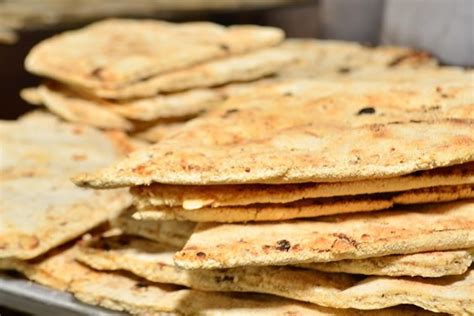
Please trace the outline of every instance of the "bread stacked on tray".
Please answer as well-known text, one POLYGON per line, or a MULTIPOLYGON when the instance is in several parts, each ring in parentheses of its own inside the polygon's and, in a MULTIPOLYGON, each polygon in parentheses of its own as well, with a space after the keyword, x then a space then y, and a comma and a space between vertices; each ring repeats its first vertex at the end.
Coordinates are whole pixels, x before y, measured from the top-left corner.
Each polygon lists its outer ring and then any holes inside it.
POLYGON ((439 66, 431 56, 405 48, 363 46, 358 44, 311 40, 283 40, 281 30, 253 26, 223 27, 208 23, 173 24, 157 21, 106 20, 77 31, 64 33, 38 44, 26 59, 28 70, 51 79, 39 87, 23 91, 24 98, 47 107, 51 112, 73 123, 67 123, 50 114, 35 112, 12 122, 0 122, 2 149, 1 171, 0 240, 0 269, 14 269, 36 282, 75 295, 80 301, 138 315, 185 314, 227 315, 421 315, 442 312, 461 315, 474 313, 474 272, 471 267, 474 255, 474 81, 473 71, 439 66), (148 147, 127 137, 122 131, 160 142, 148 147), (69 182, 71 175, 86 172, 73 179, 82 189, 69 182), (185 124, 181 121, 199 115, 185 124), (117 162, 126 152, 130 156, 117 162), (95 128, 123 130, 102 131, 95 128))
POLYGON ((142 130, 155 124, 186 120, 206 110, 225 97, 212 87, 232 82, 254 80, 274 73, 292 61, 291 54, 277 46, 284 38, 283 32, 275 28, 248 25, 225 27, 208 22, 197 22, 176 24, 162 21, 144 20, 111 19, 92 24, 82 29, 66 32, 45 40, 34 47, 26 59, 26 70, 50 79, 40 86, 23 91, 23 98, 32 103, 45 105, 49 110, 67 120, 84 123, 98 127, 131 131, 142 130))
MULTIPOLYGON (((236 26, 226 27, 206 22, 183 23, 177 24, 160 21, 113 19, 94 23, 82 29, 66 32, 45 40, 34 47, 27 57, 25 64, 28 71, 47 78, 39 87, 24 89, 21 94, 24 99, 32 104, 43 105, 65 120, 83 123, 104 129, 117 129, 133 133, 138 137, 154 142, 177 130, 188 120, 201 114, 235 93, 241 93, 259 81, 265 83, 292 78, 318 78, 335 80, 346 79, 357 80, 361 77, 368 80, 379 80, 378 74, 384 73, 388 80, 405 80, 417 74, 420 69, 426 70, 425 79, 436 72, 435 77, 440 77, 436 60, 425 53, 406 48, 392 47, 368 47, 353 43, 330 41, 284 39, 283 31, 274 28, 255 26, 236 26)), ((455 77, 460 70, 443 71, 443 77, 455 77)))
POLYGON ((458 80, 447 83, 442 80, 403 83, 345 82, 342 86, 332 82, 305 80, 269 83, 262 90, 231 98, 221 105, 189 123, 173 135, 105 169, 74 178, 78 185, 97 188, 131 187, 136 209, 128 210, 130 218, 121 220, 122 233, 92 240, 79 249, 78 260, 98 270, 126 270, 154 282, 178 284, 200 290, 267 293, 334 309, 376 310, 403 304, 413 304, 430 311, 457 314, 474 313, 474 272, 470 269, 474 245, 474 116, 472 73, 467 72, 458 80), (181 235, 172 241, 165 228, 170 220, 182 220, 181 235))
MULTIPOLYGON (((237 295, 186 289, 170 284, 152 282, 118 273, 98 272, 77 262, 78 252, 77 240, 86 232, 91 233, 84 236, 86 240, 109 229, 108 221, 128 232, 135 232, 174 244, 182 243, 193 225, 179 222, 169 223, 161 229, 154 221, 151 226, 141 225, 139 230, 131 223, 126 211, 132 201, 127 190, 119 189, 100 191, 78 188, 68 178, 78 172, 92 170, 110 163, 140 146, 119 132, 104 132, 85 125, 61 122, 57 117, 47 113, 33 112, 13 121, 0 121, 0 137, 2 152, 0 167, 0 189, 2 200, 0 204, 0 270, 16 270, 35 282, 57 290, 70 292, 80 300, 114 309, 142 315, 161 315, 165 313, 219 315, 224 313, 269 315, 290 313, 324 315, 332 313, 331 309, 311 305, 290 300, 284 300, 268 295, 237 295)), ((414 315, 411 310, 401 309, 396 311, 400 315, 406 311, 414 315)), ((340 315, 349 315, 349 311, 340 315)))

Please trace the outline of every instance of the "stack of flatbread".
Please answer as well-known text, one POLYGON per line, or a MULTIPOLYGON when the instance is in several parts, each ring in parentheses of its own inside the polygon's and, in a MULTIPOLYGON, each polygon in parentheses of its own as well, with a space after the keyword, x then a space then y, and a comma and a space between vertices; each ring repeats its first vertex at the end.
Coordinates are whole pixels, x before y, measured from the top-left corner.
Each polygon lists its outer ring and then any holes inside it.
POLYGON ((331 41, 284 39, 283 31, 274 28, 255 26, 237 26, 225 27, 207 22, 175 24, 161 21, 113 19, 94 23, 82 29, 64 33, 44 41, 35 46, 27 57, 25 65, 28 71, 48 78, 41 86, 23 90, 21 95, 27 101, 33 104, 46 106, 50 111, 68 121, 83 123, 104 129, 117 129, 133 133, 138 137, 155 143, 166 135, 175 133, 185 122, 219 104, 226 98, 255 88, 255 81, 265 84, 290 78, 321 78, 327 80, 379 80, 381 72, 385 81, 403 81, 414 76, 423 77, 422 81, 433 77, 451 80, 462 76, 462 70, 454 69, 440 71, 436 60, 427 54, 412 49, 396 47, 368 47, 354 43, 331 41))
MULTIPOLYGON (((68 178, 77 172, 94 170, 110 163, 141 145, 116 132, 103 132, 87 126, 62 122, 54 115, 34 111, 14 121, 0 121, 0 138, 2 149, 0 164, 0 190, 2 199, 0 205, 0 270, 15 270, 23 274, 29 279, 53 289, 70 292, 83 301, 140 315, 185 314, 202 314, 206 315, 241 314, 269 315, 280 314, 303 314, 326 315, 335 313, 332 309, 267 295, 224 293, 185 289, 176 282, 157 282, 119 273, 99 272, 77 262, 79 255, 78 238, 86 232, 83 243, 88 244, 90 238, 120 238, 116 232, 126 232, 148 236, 168 245, 183 245, 193 227, 192 223, 171 222, 161 227, 154 222, 140 226, 139 232, 130 217, 130 211, 126 210, 132 202, 127 190, 119 189, 100 191, 78 188, 68 178), (116 228, 107 232, 109 220, 116 228)), ((383 311, 388 315, 416 314, 410 308, 383 311)), ((176 273, 170 273, 168 267, 167 274, 169 279, 176 277, 176 273)), ((352 315, 350 310, 336 314, 352 315)))
POLYGON ((26 89, 22 94, 27 101, 36 104, 43 104, 52 112, 69 121, 85 123, 99 128, 138 131, 158 123, 169 124, 175 121, 184 121, 206 110, 225 97, 212 87, 232 82, 251 81, 274 73, 292 61, 291 54, 277 45, 285 38, 283 32, 275 28, 248 25, 225 27, 208 22, 198 22, 178 24, 153 20, 110 19, 92 24, 82 29, 66 32, 45 40, 34 47, 26 59, 26 70, 51 79, 37 88, 26 89))
POLYGON ((474 272, 471 267, 474 255, 474 76, 472 71, 440 66, 431 56, 408 49, 392 47, 366 47, 358 44, 311 40, 285 40, 280 30, 253 26, 223 27, 208 23, 174 24, 156 21, 109 20, 48 39, 34 48, 25 62, 30 71, 49 78, 42 86, 23 91, 23 98, 46 107, 69 124, 42 112, 31 113, 13 122, 0 122, 1 159, 0 164, 0 269, 15 269, 33 281, 74 295, 81 301, 132 314, 151 315, 167 313, 217 315, 426 315, 436 312, 464 315, 474 314, 474 272), (144 148, 141 142, 128 138, 124 131, 160 143, 144 148), (75 176, 76 187, 68 178, 75 176))
MULTIPOLYGON (((474 244, 474 116, 473 84, 471 74, 467 73, 455 81, 393 83, 347 82, 337 89, 333 83, 311 80, 300 80, 267 84, 262 92, 234 97, 155 145, 133 153, 126 159, 97 172, 81 175, 75 178, 76 184, 96 188, 131 187, 135 205, 116 224, 120 232, 92 239, 82 245, 77 253, 78 260, 98 270, 125 270, 153 282, 175 284, 205 291, 266 293, 333 309, 342 313, 367 310, 377 313, 382 309, 406 304, 415 305, 429 311, 462 315, 474 313, 474 272, 471 268, 474 244)), ((82 296, 87 301, 99 303, 93 294, 82 296)))

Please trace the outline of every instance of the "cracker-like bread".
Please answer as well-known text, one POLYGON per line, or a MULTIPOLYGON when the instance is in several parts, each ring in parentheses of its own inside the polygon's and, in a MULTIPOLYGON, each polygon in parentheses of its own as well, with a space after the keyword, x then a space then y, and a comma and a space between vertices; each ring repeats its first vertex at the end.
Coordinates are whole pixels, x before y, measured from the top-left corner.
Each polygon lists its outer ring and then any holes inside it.
MULTIPOLYGON (((70 292, 80 300, 90 304, 102 306, 111 309, 138 315, 160 315, 164 313, 191 315, 244 315, 337 315, 345 316, 354 315, 367 315, 367 312, 348 309, 334 309, 266 295, 208 292, 185 289, 172 285, 153 283, 142 279, 115 273, 97 272, 79 263, 74 258, 78 255, 76 246, 60 250, 56 250, 48 256, 36 261, 23 261, 16 259, 0 259, 0 269, 16 270, 24 274, 27 278, 44 285, 57 289, 70 292)), ((428 313, 417 309, 405 308, 390 308, 385 310, 369 312, 368 315, 429 315, 428 313)))
POLYGON ((129 127, 130 123, 123 124, 127 120, 153 121, 158 119, 177 118, 192 116, 202 113, 227 97, 226 93, 218 89, 204 88, 163 95, 156 95, 149 97, 133 99, 120 100, 102 99, 89 94, 79 89, 61 84, 57 82, 48 81, 41 86, 23 89, 20 94, 25 101, 37 105, 44 105, 53 112, 68 120, 75 121, 81 121, 90 125, 98 125, 98 127, 118 128, 123 129, 129 127), (100 116, 94 119, 94 115, 100 116))
POLYGON ((261 223, 233 224, 200 223, 182 250, 175 255, 175 261, 178 266, 189 269, 206 268, 226 268, 250 265, 278 265, 317 262, 324 262, 385 256, 395 254, 405 254, 432 251, 474 248, 474 218, 472 214, 474 207, 473 199, 456 202, 398 207, 389 211, 342 215, 320 218, 313 220, 301 220, 261 223))
POLYGON ((187 68, 167 73, 131 83, 119 88, 111 89, 105 88, 89 89, 88 92, 103 98, 124 99, 142 97, 150 97, 162 93, 180 92, 185 90, 199 88, 212 87, 233 82, 244 82, 249 81, 273 74, 284 66, 288 64, 294 59, 294 55, 278 47, 259 50, 240 55, 232 56, 225 58, 200 64, 187 68))
POLYGON ((428 312, 408 307, 391 308, 372 311, 363 311, 352 309, 334 309, 266 295, 239 293, 228 293, 210 292, 184 289, 143 281, 120 275, 108 273, 97 273, 94 275, 71 283, 70 289, 78 299, 90 304, 98 305, 115 310, 128 312, 135 315, 152 315, 166 313, 175 313, 181 315, 249 315, 339 315, 343 316, 356 315, 388 315, 392 316, 399 315, 429 315, 428 312))
MULTIPOLYGON (((95 269, 104 270, 126 270, 154 282, 182 285, 201 290, 218 291, 253 292, 271 294, 308 302, 329 307, 342 308, 378 309, 401 304, 414 304, 438 312, 459 313, 472 310, 474 302, 468 293, 474 281, 470 272, 463 276, 445 277, 439 280, 403 279, 377 278, 371 277, 361 280, 356 276, 344 274, 326 273, 290 267, 245 267, 222 270, 207 270, 185 271, 174 266, 172 256, 175 249, 158 244, 125 236, 119 236, 114 238, 102 239, 81 248, 76 258, 95 269), (376 292, 377 301, 363 293, 371 289, 371 283, 377 283, 381 285, 376 292), (458 292, 455 298, 451 295, 454 291, 458 292), (449 284, 456 281, 460 284, 449 284), (438 286, 441 282, 445 286, 438 286)), ((462 262, 464 273, 469 268, 469 262, 462 262)), ((432 260, 437 255, 431 255, 432 260)))
POLYGON ((0 258, 14 257, 26 259, 35 257, 69 240, 77 237, 86 231, 103 222, 116 216, 131 203, 131 196, 124 190, 98 191, 79 189, 68 178, 79 171, 93 170, 108 164, 124 155, 125 151, 133 147, 125 136, 114 133, 104 133, 86 126, 61 122, 50 114, 32 114, 15 121, 0 121, 1 158, 0 163, 0 191, 2 196, 0 204, 0 258))
POLYGON ((454 166, 421 171, 403 176, 383 179, 326 183, 310 183, 271 185, 260 184, 205 186, 168 185, 156 183, 148 186, 137 186, 131 188, 131 192, 137 204, 144 203, 154 206, 182 207, 183 209, 190 210, 200 209, 206 207, 214 207, 248 205, 259 203, 286 203, 304 199, 379 193, 402 191, 438 186, 467 184, 474 183, 474 162, 454 166))
POLYGON ((156 143, 178 132, 187 122, 177 121, 175 122, 165 122, 159 123, 143 131, 133 134, 133 136, 139 139, 152 143, 156 143))
POLYGON ((305 85, 304 89, 287 94, 236 97, 203 116, 192 121, 171 137, 132 155, 127 159, 96 173, 77 177, 75 181, 79 184, 96 187, 111 187, 149 184, 153 182, 175 184, 297 183, 306 182, 334 182, 393 177, 419 171, 469 162, 474 159, 474 133, 472 93, 472 83, 439 85, 423 84, 406 86, 369 84, 363 85, 347 94, 336 92, 332 95, 321 98, 317 92, 315 97, 311 92, 321 84, 315 81, 305 85))
POLYGON ((198 115, 215 106, 218 102, 223 100, 225 96, 215 89, 194 89, 186 91, 164 95, 158 95, 148 98, 143 98, 118 102, 111 102, 108 106, 109 109, 127 118, 136 120, 149 121, 161 118, 175 118, 198 115))
POLYGON ((155 142, 164 137, 168 128, 171 132, 188 119, 209 107, 213 106, 217 100, 221 99, 217 92, 210 92, 213 90, 193 90, 170 96, 158 96, 153 99, 143 99, 132 101, 128 104, 118 105, 112 102, 78 93, 58 83, 48 82, 47 84, 34 88, 26 88, 21 91, 22 98, 29 103, 37 105, 43 105, 50 111, 67 121, 82 123, 92 126, 105 129, 115 129, 138 132, 137 137, 149 141, 155 142), (145 132, 141 126, 145 124, 145 132), (134 121, 134 119, 141 120, 143 121, 134 121), (152 127, 147 128, 147 124, 152 127))
MULTIPOLYGON (((82 245, 77 254, 78 260, 98 270, 126 270, 154 282, 169 283, 192 287, 198 289, 222 291, 256 291, 245 286, 245 274, 249 271, 264 274, 269 271, 273 271, 273 267, 244 267, 222 270, 185 270, 175 266, 173 260, 173 255, 180 247, 160 242, 152 241, 129 235, 123 234, 102 238, 98 238, 82 245), (225 282, 225 274, 233 282, 225 282)), ((473 262, 474 252, 473 248, 466 250, 455 250, 428 252, 403 255, 398 255, 352 260, 345 260, 323 263, 310 263, 297 265, 303 268, 327 272, 339 272, 355 274, 389 276, 405 276, 438 277, 464 274, 473 262)), ((335 280, 340 283, 347 284, 348 277, 344 275, 338 278, 334 273, 335 280)), ((315 274, 323 279, 325 274, 315 274)))
POLYGON ((474 198, 474 184, 466 185, 434 187, 391 193, 354 196, 346 196, 331 198, 323 198, 309 199, 283 204, 257 204, 241 206, 219 207, 206 207, 198 209, 185 209, 178 207, 172 207, 152 206, 144 199, 134 203, 139 211, 135 215, 136 219, 153 220, 187 220, 197 222, 238 222, 261 221, 274 221, 301 218, 306 218, 348 213, 365 212, 387 209, 399 204, 413 204, 450 201, 462 199, 474 198))
POLYGON ((353 42, 349 42, 330 40, 300 39, 288 39, 283 42, 282 47, 290 52, 294 52, 297 57, 296 61, 279 71, 278 76, 284 78, 319 78, 324 77, 343 78, 347 76, 357 76, 357 73, 371 69, 383 71, 393 69, 397 70, 406 68, 419 70, 430 69, 435 69, 438 63, 435 58, 424 52, 402 47, 381 46, 377 47, 369 47, 353 42))
POLYGON ((82 29, 65 32, 43 41, 34 47, 26 58, 25 64, 28 71, 65 82, 89 88, 118 88, 141 79, 184 68, 213 59, 242 53, 277 44, 283 39, 283 33, 280 29, 255 26, 233 26, 228 28, 208 22, 197 22, 177 24, 161 21, 147 20, 110 19, 94 23, 82 29))
POLYGON ((73 280, 84 276, 90 269, 76 262, 77 251, 77 247, 71 247, 71 245, 64 245, 59 248, 53 249, 46 254, 32 260, 23 260, 15 258, 0 258, 0 270, 13 270, 21 273, 28 279, 51 288, 63 291, 66 291, 69 283, 73 280))
POLYGON ((339 272, 355 274, 391 276, 411 276, 434 277, 439 277, 447 275, 455 275, 465 273, 472 263, 474 256, 474 249, 460 250, 429 252, 404 255, 396 255, 381 257, 352 260, 351 259, 325 263, 310 263, 298 265, 305 268, 328 272, 339 272))
POLYGON ((120 229, 124 234, 138 236, 158 242, 176 247, 182 247, 189 238, 195 226, 195 223, 182 221, 167 221, 157 222, 153 220, 136 219, 131 216, 136 212, 132 207, 121 214, 118 218, 114 219, 111 223, 113 227, 120 229))
POLYGON ((116 129, 128 131, 133 129, 133 124, 121 115, 104 106, 80 97, 71 90, 67 90, 56 84, 49 84, 40 86, 36 88, 32 88, 24 89, 21 94, 26 101, 40 105, 44 105, 48 110, 67 121, 86 124, 95 127, 107 129, 116 129))

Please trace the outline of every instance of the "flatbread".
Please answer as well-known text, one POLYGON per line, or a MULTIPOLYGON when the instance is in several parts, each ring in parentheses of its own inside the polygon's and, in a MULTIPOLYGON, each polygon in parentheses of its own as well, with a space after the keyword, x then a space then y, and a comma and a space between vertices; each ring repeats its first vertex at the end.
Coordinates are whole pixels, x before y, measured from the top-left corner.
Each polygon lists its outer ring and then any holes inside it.
MULTIPOLYGON (((166 312, 193 315, 198 311, 203 315, 271 315, 286 315, 290 314, 307 315, 367 315, 363 312, 355 310, 337 310, 275 297, 267 295, 258 295, 254 294, 206 292, 184 289, 176 286, 149 282, 132 276, 94 271, 75 261, 77 254, 77 246, 56 251, 49 256, 37 261, 23 261, 15 259, 0 259, 0 269, 9 269, 19 271, 29 279, 44 285, 61 290, 71 292, 80 300, 90 304, 103 306, 110 309, 142 315, 159 314, 166 312)), ((375 315, 416 315, 427 313, 416 309, 406 308, 390 308, 390 309, 369 313, 375 315)))
POLYGON ((264 77, 273 74, 284 66, 288 64, 294 59, 294 55, 277 47, 260 50, 200 64, 188 68, 167 73, 131 83, 116 89, 97 88, 97 89, 87 91, 102 98, 123 99, 154 96, 160 93, 164 93, 179 92, 190 89, 212 87, 234 82, 245 82, 264 77))
POLYGON ((437 312, 457 313, 474 310, 474 303, 469 291, 474 284, 474 273, 469 272, 463 276, 445 277, 439 280, 403 279, 393 279, 381 277, 371 277, 361 280, 356 276, 342 274, 326 273, 290 267, 246 267, 222 270, 187 271, 174 267, 172 257, 173 249, 141 240, 131 239, 123 235, 114 239, 102 240, 81 249, 78 255, 79 260, 96 269, 103 270, 125 270, 155 282, 171 283, 209 291, 229 291, 267 293, 335 308, 377 309, 402 304, 413 304, 437 312), (373 283, 381 285, 371 297, 364 293, 370 291, 373 283), (457 295, 451 295, 455 290, 457 295))
POLYGON ((311 220, 300 220, 280 222, 235 224, 200 223, 182 250, 175 255, 175 262, 178 266, 188 269, 197 269, 226 268, 251 265, 281 265, 314 262, 328 262, 346 259, 357 259, 386 256, 396 254, 408 254, 422 252, 474 248, 474 220, 471 213, 474 208, 473 199, 459 202, 397 207, 393 210, 366 214, 341 215, 311 220))
POLYGON ((445 186, 390 193, 344 197, 308 199, 284 204, 258 204, 242 206, 220 207, 215 208, 209 207, 193 210, 188 210, 177 207, 170 208, 157 206, 150 206, 145 200, 135 203, 138 210, 134 215, 135 219, 150 220, 185 220, 197 222, 220 222, 224 223, 258 221, 273 221, 315 217, 338 214, 364 212, 387 209, 397 205, 452 201, 462 199, 474 198, 474 185, 462 185, 458 186, 445 186))
POLYGON ((340 83, 349 80, 385 82, 430 82, 447 83, 456 81, 467 76, 474 80, 474 71, 458 67, 439 67, 436 59, 425 52, 408 48, 387 46, 369 47, 353 42, 336 41, 332 40, 298 39, 289 39, 284 41, 281 47, 291 53, 295 53, 296 60, 279 71, 275 79, 301 78, 330 79, 335 80, 340 83))
POLYGON ((93 191, 81 189, 75 186, 69 179, 72 174, 102 167, 116 160, 134 147, 125 136, 114 133, 104 133, 86 126, 61 122, 52 115, 39 113, 29 115, 16 121, 0 121, 1 158, 0 163, 0 190, 2 197, 0 204, 0 258, 14 257, 24 259, 33 258, 67 241, 77 237, 86 231, 117 215, 131 203, 131 196, 124 190, 93 191))
POLYGON ((167 286, 147 282, 111 273, 98 273, 90 278, 77 281, 72 283, 70 289, 78 299, 90 304, 99 305, 107 308, 139 315, 159 314, 165 312, 173 312, 186 315, 234 315, 360 315, 425 315, 427 312, 407 307, 393 308, 374 311, 359 311, 351 309, 332 309, 266 295, 239 293, 204 292, 200 291, 183 289, 174 289, 167 286))
POLYGON ((25 90, 22 95, 26 101, 31 100, 42 104, 53 113, 67 121, 86 124, 95 127, 107 129, 117 129, 127 131, 133 130, 133 124, 125 118, 110 109, 77 96, 74 92, 62 89, 58 86, 48 85, 50 86, 43 85, 36 88, 37 98, 32 90, 25 90))
POLYGON ((298 265, 304 268, 313 269, 320 271, 369 275, 394 276, 410 276, 433 277, 439 277, 449 275, 457 275, 465 273, 472 263, 474 256, 474 249, 467 250, 430 252, 405 255, 396 255, 374 258, 370 258, 354 260, 346 260, 324 263, 310 263, 298 265))
POLYGON ((261 48, 275 45, 283 39, 283 33, 280 29, 255 26, 233 26, 228 28, 208 22, 195 22, 178 24, 161 21, 150 20, 109 19, 94 23, 82 29, 65 32, 43 41, 34 47, 26 58, 25 64, 28 71, 64 82, 88 88, 120 88, 127 84, 152 76, 184 68, 213 59, 251 51, 261 48))
POLYGON ((387 46, 369 47, 358 43, 330 40, 300 39, 288 39, 283 42, 282 47, 290 52, 294 52, 297 56, 297 60, 291 64, 283 68, 278 74, 279 77, 288 78, 337 77, 343 78, 348 75, 353 75, 361 70, 372 69, 396 69, 405 68, 421 70, 428 69, 434 69, 438 63, 435 58, 424 52, 408 48, 387 46))
POLYGON ((93 124, 108 124, 104 127, 117 128, 125 128, 129 127, 130 123, 124 125, 110 119, 110 116, 117 117, 123 122, 127 122, 127 119, 134 120, 151 121, 162 118, 178 118, 186 116, 195 115, 201 113, 215 105, 218 101, 222 101, 225 96, 217 90, 213 89, 196 89, 174 94, 153 96, 153 97, 120 101, 102 99, 77 92, 63 85, 50 82, 39 87, 23 89, 21 93, 22 98, 26 101, 33 104, 39 105, 43 104, 62 117, 69 118, 62 112, 72 113, 82 113, 89 110, 90 112, 107 113, 108 117, 95 119, 88 116, 80 115, 76 115, 72 118, 81 119, 89 119, 84 123, 93 124), (111 125, 115 123, 117 126, 111 125))
POLYGON ((177 122, 162 122, 155 125, 143 131, 134 134, 133 136, 139 139, 152 143, 156 143, 178 132, 187 122, 175 121, 177 122))
POLYGON ((189 238, 195 226, 195 223, 180 221, 168 221, 158 222, 151 220, 138 220, 131 217, 135 211, 132 207, 112 221, 112 226, 121 230, 124 234, 138 236, 152 240, 156 242, 173 246, 180 248, 185 245, 186 242, 189 238))
MULTIPOLYGON (((258 291, 251 288, 246 288, 245 281, 246 270, 253 272, 264 274, 270 271, 274 271, 274 267, 245 267, 223 270, 185 270, 175 266, 172 257, 179 247, 172 246, 127 235, 118 235, 94 240, 82 246, 77 255, 78 260, 95 269, 102 270, 125 270, 154 282, 177 284, 203 290, 228 291, 258 291), (223 275, 232 276, 233 282, 223 282, 223 275)), ((464 274, 470 266, 473 260, 474 253, 472 249, 420 253, 353 260, 346 260, 324 263, 310 263, 298 265, 307 269, 329 272, 339 272, 356 274, 390 276, 407 276, 438 277, 464 274)), ((329 274, 334 276, 334 280, 342 284, 354 283, 352 281, 348 282, 349 277, 344 275, 340 276, 329 274)), ((327 280, 325 274, 313 274, 327 280)), ((333 284, 327 287, 334 287, 333 284)))
POLYGON ((14 258, 0 259, 0 270, 13 270, 19 272, 30 280, 57 290, 66 291, 70 282, 75 279, 81 278, 91 270, 86 267, 77 263, 75 259, 77 255, 77 248, 70 245, 63 246, 52 250, 46 254, 34 259, 28 261, 14 258))
POLYGON ((257 97, 247 96, 233 98, 202 117, 195 119, 171 137, 132 155, 126 159, 97 173, 76 177, 76 183, 100 188, 149 184, 153 182, 172 184, 206 184, 335 182, 394 177, 418 171, 464 163, 474 160, 474 133, 472 95, 472 84, 426 85, 360 85, 361 93, 335 94, 327 97, 311 96, 311 91, 318 88, 318 82, 311 82, 299 93, 257 97))
POLYGON ((25 101, 29 103, 34 105, 38 105, 38 106, 43 104, 43 101, 41 96, 38 91, 38 88, 34 87, 27 87, 29 88, 24 88, 20 90, 20 97, 25 101))
POLYGON ((148 186, 137 186, 131 188, 131 192, 137 204, 144 203, 155 206, 181 207, 186 210, 193 210, 207 207, 214 207, 248 205, 259 203, 286 203, 304 199, 365 194, 405 191, 429 187, 466 184, 474 183, 474 162, 460 165, 417 172, 405 176, 383 179, 366 180, 349 182, 327 183, 311 183, 272 185, 231 185, 209 186, 179 186, 154 183, 148 186))

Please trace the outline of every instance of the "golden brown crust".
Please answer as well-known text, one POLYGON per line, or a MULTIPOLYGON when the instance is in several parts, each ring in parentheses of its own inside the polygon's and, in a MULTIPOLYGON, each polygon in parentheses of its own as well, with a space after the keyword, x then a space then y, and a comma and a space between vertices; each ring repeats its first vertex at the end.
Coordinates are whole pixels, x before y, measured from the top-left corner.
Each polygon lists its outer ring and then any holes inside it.
POLYGON ((396 205, 453 201, 463 199, 474 198, 474 185, 443 186, 389 193, 309 199, 283 204, 264 203, 241 206, 221 207, 205 207, 198 209, 186 209, 174 207, 151 206, 146 198, 135 202, 137 209, 136 217, 149 220, 187 220, 197 222, 230 222, 269 221, 286 220, 300 218, 307 218, 347 213, 368 212, 390 208, 396 205))
POLYGON ((474 130, 472 94, 472 84, 426 85, 388 85, 354 84, 354 92, 323 97, 315 92, 322 83, 306 81, 304 89, 287 94, 254 96, 231 98, 228 102, 206 115, 191 122, 172 137, 133 155, 113 166, 95 173, 76 178, 77 184, 98 187, 146 185, 153 183, 205 185, 212 184, 334 182, 393 177, 423 170, 465 163, 473 160, 474 130))
POLYGON ((225 268, 249 265, 278 265, 314 262, 322 262, 383 256, 395 254, 406 254, 430 251, 460 249, 474 247, 474 221, 472 214, 474 205, 472 200, 456 202, 399 207, 389 211, 334 216, 313 220, 299 220, 280 222, 233 224, 199 223, 183 250, 176 254, 175 261, 178 266, 191 269, 204 268, 225 268))
POLYGON ((68 178, 80 170, 92 170, 114 161, 134 147, 124 135, 115 133, 107 134, 86 126, 61 122, 55 117, 49 114, 33 113, 21 118, 16 121, 0 121, 0 133, 2 156, 0 164, 0 190, 2 197, 0 208, 0 258, 9 258, 13 257, 27 259, 35 257, 67 241, 75 238, 90 229, 116 216, 131 203, 131 196, 124 190, 91 191, 78 188, 68 178))
POLYGON ((92 24, 82 29, 63 33, 46 40, 35 46, 27 57, 25 63, 28 70, 34 73, 57 79, 61 81, 89 88, 118 88, 141 79, 190 66, 213 59, 250 51, 260 48, 275 45, 283 39, 283 33, 279 29, 254 26, 237 26, 226 28, 216 24, 205 22, 198 22, 175 24, 162 21, 150 20, 109 19, 92 24))
POLYGON ((358 181, 327 183, 311 183, 268 185, 261 184, 205 186, 168 185, 155 183, 148 186, 136 186, 131 188, 131 192, 137 203, 144 201, 153 206, 181 207, 187 210, 193 210, 205 207, 214 207, 245 205, 260 203, 286 203, 304 199, 391 192, 411 190, 430 187, 474 183, 474 162, 448 167, 421 171, 403 176, 383 179, 374 179, 358 181))
MULTIPOLYGON (((245 267, 221 270, 205 270, 187 271, 174 266, 172 256, 176 248, 125 236, 114 237, 97 240, 80 249, 78 256, 79 260, 95 269, 104 270, 126 270, 154 282, 161 282, 186 286, 200 290, 212 291, 251 292, 271 294, 330 307, 345 308, 377 309, 400 304, 414 304, 438 312, 459 312, 471 310, 474 306, 468 294, 473 282, 471 272, 461 276, 444 277, 440 279, 369 277, 361 280, 358 276, 345 274, 325 273, 291 267, 245 267), (378 284, 378 289, 372 290, 373 284, 378 284), (456 296, 452 297, 452 292, 457 292, 456 296)), ((469 252, 463 251, 441 252, 405 256, 405 262, 411 261, 413 265, 426 263, 431 260, 431 269, 435 270, 436 263, 441 263, 441 259, 454 260, 469 257, 469 252)), ((465 273, 470 264, 466 260, 463 265, 465 273)), ((397 267, 396 263, 392 268, 397 267)))

